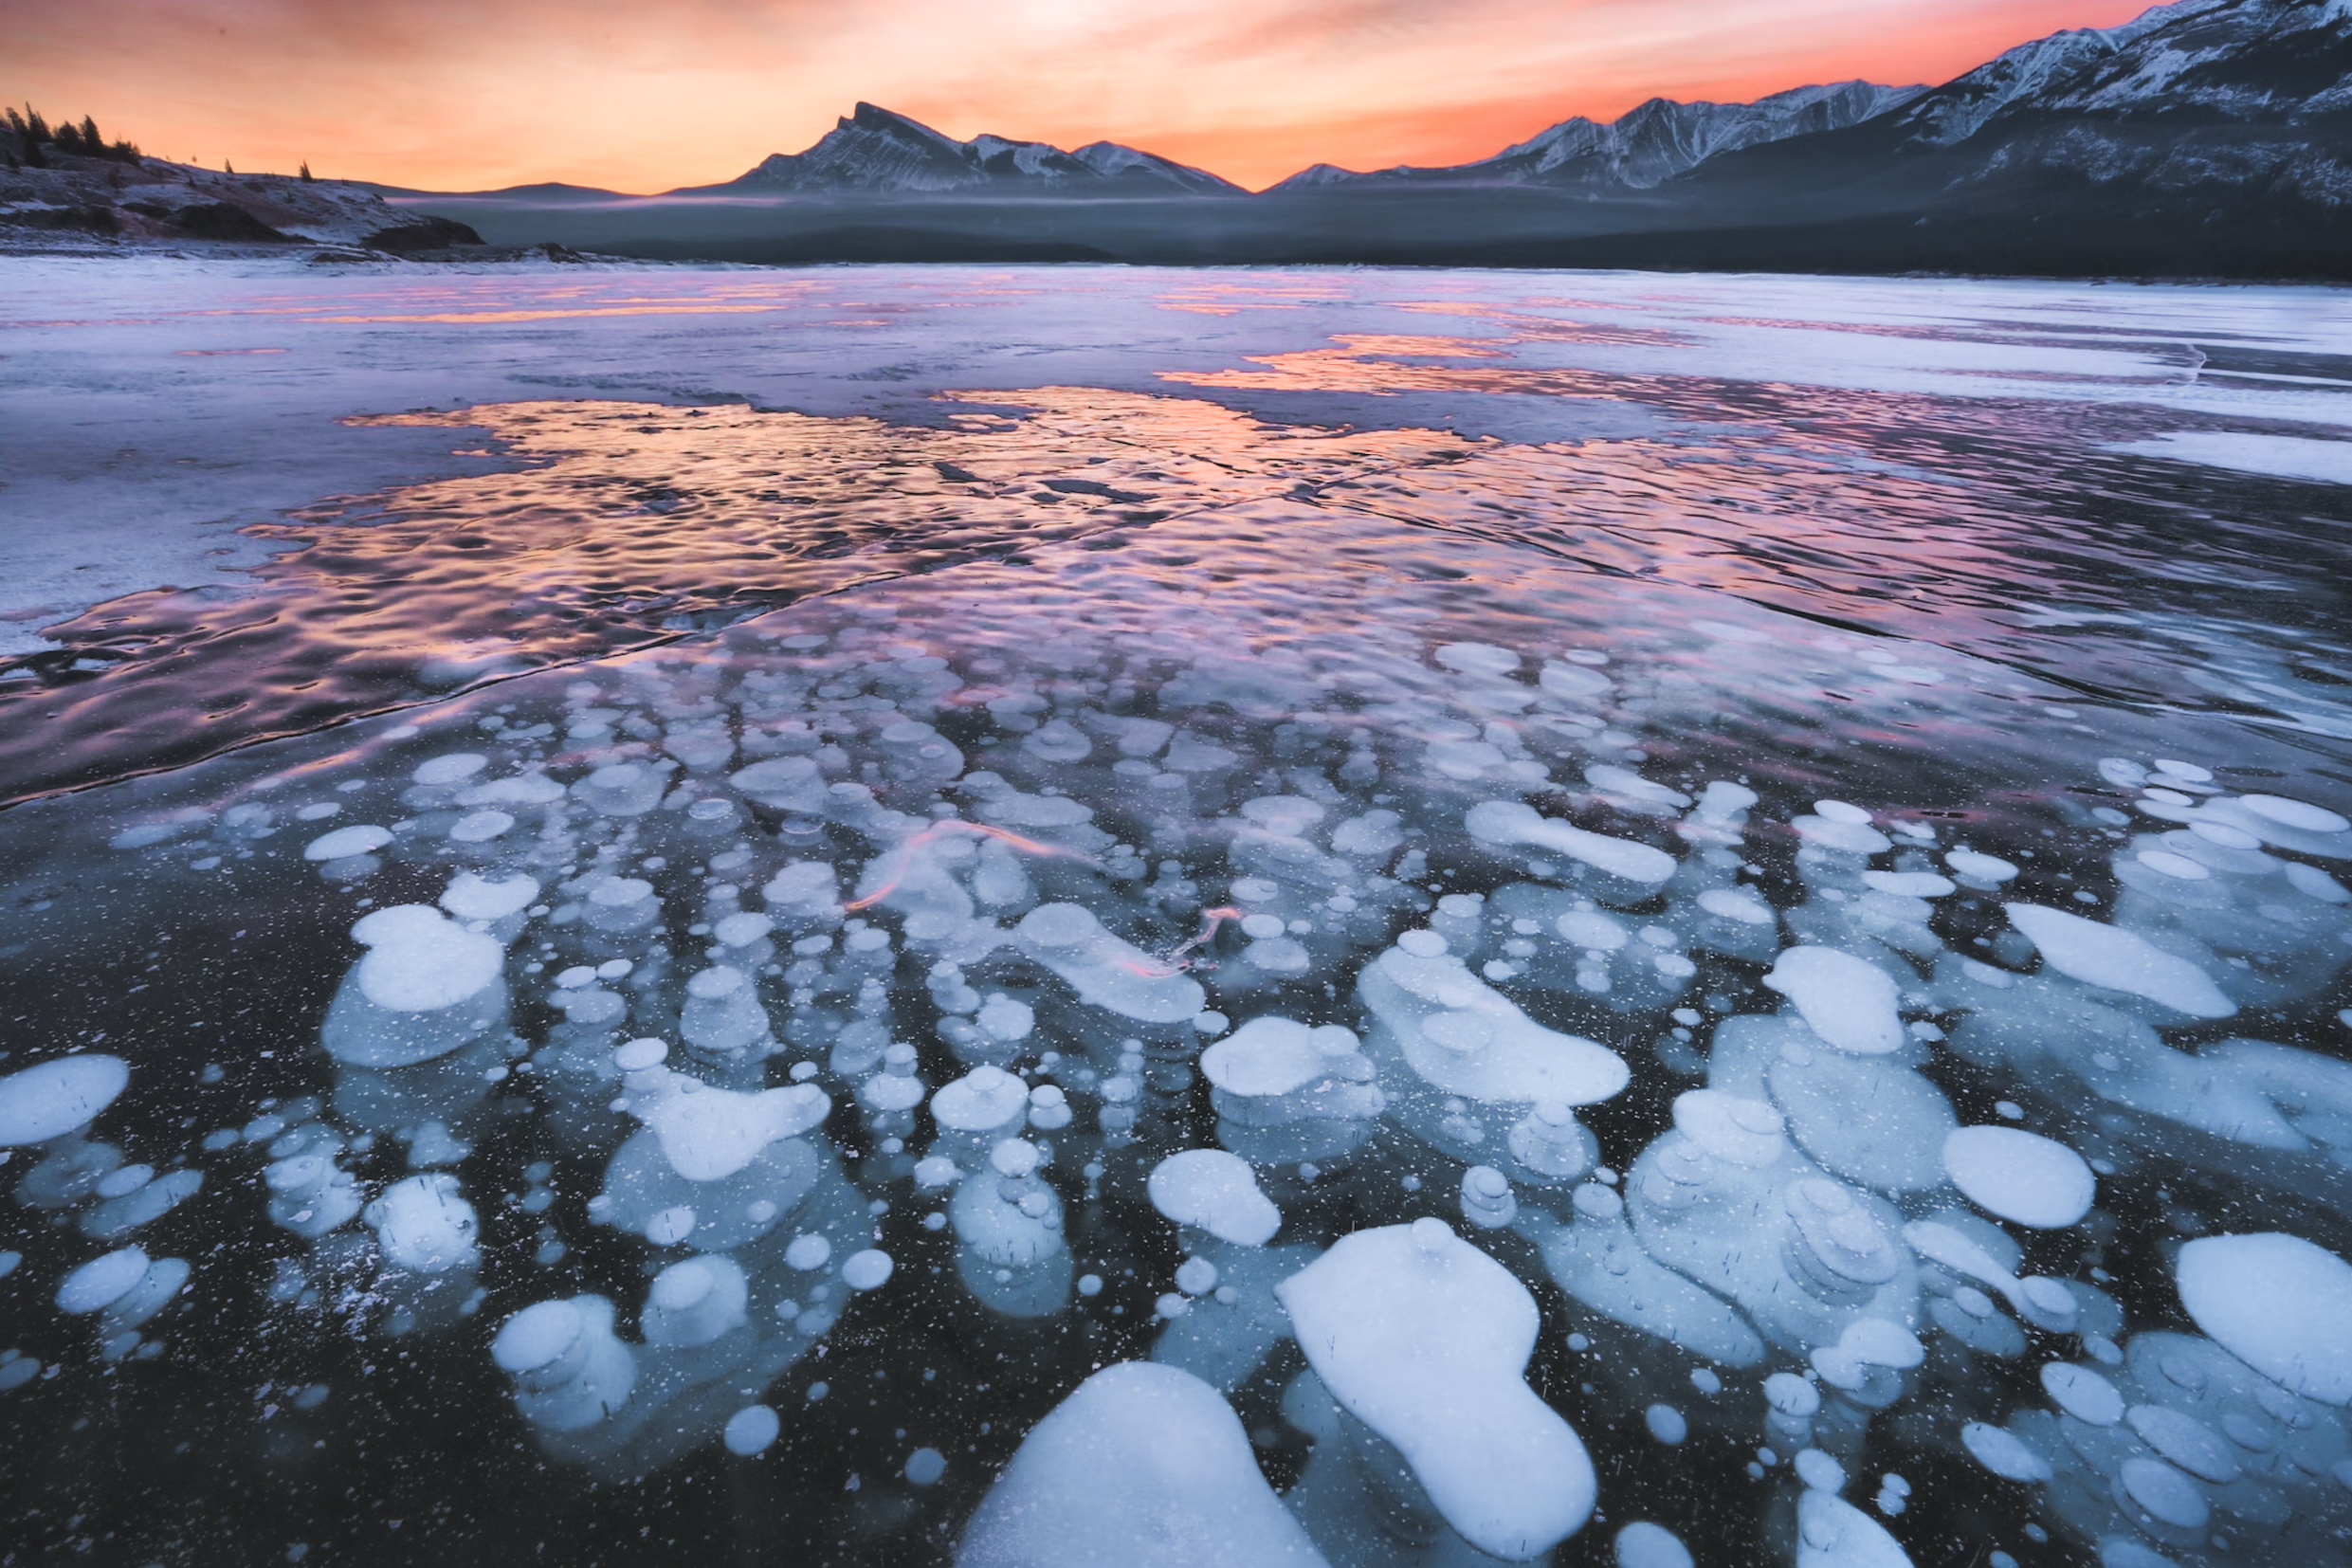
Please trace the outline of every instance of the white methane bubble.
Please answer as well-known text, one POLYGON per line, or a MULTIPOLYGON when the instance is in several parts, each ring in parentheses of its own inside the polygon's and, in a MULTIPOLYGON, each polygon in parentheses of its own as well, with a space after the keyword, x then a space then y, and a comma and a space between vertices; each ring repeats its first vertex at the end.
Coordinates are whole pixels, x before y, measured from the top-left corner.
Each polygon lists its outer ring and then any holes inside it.
POLYGON ((1434 1217, 1355 1232, 1276 1288, 1312 1370, 1352 1420, 1397 1451, 1438 1516, 1471 1547, 1512 1561, 1532 1559, 1576 1532, 1591 1515, 1598 1489, 1594 1467, 1576 1432, 1522 1379, 1540 1322, 1534 1298, 1506 1269, 1434 1217))
POLYGON ((1148 1363, 1123 1362, 1093 1374, 1030 1431, 967 1524, 956 1559, 957 1568, 1092 1568, 1111 1561, 1141 1568, 1189 1568, 1209 1562, 1239 1568, 1326 1568, 1326 1559, 1264 1479, 1240 1421, 1218 1391, 1185 1372, 1148 1363))

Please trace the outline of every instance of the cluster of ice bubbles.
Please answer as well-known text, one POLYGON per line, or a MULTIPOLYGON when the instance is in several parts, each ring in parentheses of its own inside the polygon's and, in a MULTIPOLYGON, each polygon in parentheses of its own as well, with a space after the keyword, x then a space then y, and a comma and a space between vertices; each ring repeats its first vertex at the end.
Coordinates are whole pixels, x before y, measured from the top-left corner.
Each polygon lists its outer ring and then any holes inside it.
MULTIPOLYGON (((1369 700, 1296 661, 1207 655, 1142 684, 1109 651, 950 660, 857 625, 623 666, 567 687, 561 708, 482 713, 467 741, 408 741, 398 821, 342 823, 332 776, 120 828, 117 850, 166 857, 263 842, 354 899, 356 953, 319 1025, 320 1089, 202 1140, 221 1159, 259 1156, 269 1220, 296 1240, 264 1287, 289 1308, 323 1310, 326 1281, 364 1274, 366 1332, 493 1361, 546 1453, 607 1479, 644 1475, 709 1444, 757 1456, 783 1429, 764 1393, 906 1273, 881 1245, 894 1210, 953 1235, 955 1290, 1001 1322, 1051 1324, 1104 1288, 1071 1247, 1065 1206, 1139 1194, 1176 1241, 1150 1358, 1101 1368, 1033 1430, 960 1531, 959 1563, 1456 1563, 1535 1560, 1599 1517, 1625 1568, 1733 1559, 1681 1520, 1626 1521, 1587 1453, 1595 1419, 1616 1447, 1733 1433, 1764 1525, 1737 1559, 1855 1568, 1906 1563, 1902 1518, 1928 1473, 1860 1479, 1875 1444, 1902 1444, 1954 1487, 1972 1465, 2020 1486, 2015 1546, 2056 1525, 2111 1567, 2352 1561, 2352 1264, 2259 1209, 2342 1230, 2352 1190, 2352 1065, 2301 1046, 2215 1032, 2238 1013, 2321 1020, 2352 950, 2352 824, 2299 799, 2226 793, 2193 762, 2096 761, 2111 807, 2066 806, 2082 861, 2021 863, 1950 840, 1922 812, 1826 799, 1773 810, 1741 781, 1645 777, 1620 702, 1643 677, 1596 654, 1449 644, 1369 700), (587 1213, 647 1261, 642 1298, 544 1291, 460 1335, 488 1302, 474 1149, 497 1101, 604 1161, 587 1213), (2128 1233, 2116 1204, 2185 1170, 2243 1184, 2242 1227, 2188 1240, 2128 1233), (1280 1396, 1313 1457, 1278 1497, 1230 1399, 1290 1341, 1304 1360, 1280 1396), (1588 1374, 1584 1435, 1526 1380, 1548 1280, 1588 1374), (1669 1110, 1613 1170, 1592 1125, 1640 1079, 1669 1110), (1387 1148, 1417 1173, 1349 1193, 1344 1234, 1304 1215, 1387 1148), (435 902, 373 906, 388 865, 440 886, 435 902), (1955 1109, 1952 1074, 2003 1094, 1975 1125, 1955 1109), (2154 1269, 2131 1323, 2108 1265, 2154 1269)), ((31 1151, 18 1202, 70 1221, 97 1250, 46 1287, 113 1364, 156 1354, 181 1294, 233 1287, 131 1238, 207 1190, 186 1155, 163 1172, 96 1136, 132 1067, 84 1051, 0 1079, 0 1145, 31 1151)), ((74 1369, 9 1350, 0 1390, 74 1369)), ((949 1468, 947 1432, 904 1461, 919 1486, 949 1468)), ((552 1211, 551 1166, 535 1164, 521 1209, 552 1211)), ((546 1270, 574 1247, 549 1224, 531 1262, 546 1270)))

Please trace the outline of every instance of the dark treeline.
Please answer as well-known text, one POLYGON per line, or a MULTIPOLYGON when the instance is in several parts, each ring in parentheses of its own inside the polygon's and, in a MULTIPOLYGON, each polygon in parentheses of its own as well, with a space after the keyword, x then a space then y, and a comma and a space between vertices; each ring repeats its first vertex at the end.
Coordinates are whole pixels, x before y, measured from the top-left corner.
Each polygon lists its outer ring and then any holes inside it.
POLYGON ((10 161, 36 168, 50 167, 49 150, 84 157, 101 158, 137 166, 142 157, 138 148, 128 140, 118 139, 110 143, 103 137, 93 117, 84 116, 78 124, 67 119, 52 126, 38 110, 27 103, 21 112, 12 105, 5 110, 7 128, 17 145, 10 155, 10 161))

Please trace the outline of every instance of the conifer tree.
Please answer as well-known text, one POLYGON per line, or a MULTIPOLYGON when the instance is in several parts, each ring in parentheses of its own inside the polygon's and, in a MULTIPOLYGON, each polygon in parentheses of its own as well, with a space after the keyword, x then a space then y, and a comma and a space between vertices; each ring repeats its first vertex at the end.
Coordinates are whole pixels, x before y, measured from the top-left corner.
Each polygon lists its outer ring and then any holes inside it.
POLYGON ((300 178, 302 183, 315 183, 314 177, 305 159, 300 166, 300 178))
POLYGON ((102 155, 106 145, 92 116, 85 116, 81 124, 80 133, 82 151, 89 155, 96 156, 102 155))
POLYGON ((18 127, 24 142, 24 163, 31 168, 48 168, 48 163, 41 144, 48 138, 48 127, 40 113, 27 103, 23 120, 17 120, 13 109, 10 113, 12 125, 18 127))
POLYGON ((29 137, 34 143, 46 143, 53 139, 51 131, 43 116, 27 103, 27 116, 29 137))

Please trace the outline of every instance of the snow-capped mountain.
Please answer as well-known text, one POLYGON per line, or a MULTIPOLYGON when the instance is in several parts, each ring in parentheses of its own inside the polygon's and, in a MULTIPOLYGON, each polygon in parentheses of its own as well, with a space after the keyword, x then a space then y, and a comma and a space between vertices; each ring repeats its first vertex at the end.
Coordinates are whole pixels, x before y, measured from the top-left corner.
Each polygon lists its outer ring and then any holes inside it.
POLYGON ((1577 116, 1482 161, 1435 169, 1405 166, 1361 174, 1322 163, 1280 182, 1273 190, 1287 191, 1361 184, 1529 185, 1596 190, 1650 190, 1724 152, 1855 124, 1899 107, 1927 90, 1922 86, 1893 87, 1854 81, 1799 87, 1741 105, 1650 99, 1611 124, 1577 116))
POLYGON ((2106 32, 2065 32, 2021 46, 1881 118, 1831 134, 1755 148, 1693 170, 1679 185, 1695 204, 1832 199, 1942 216, 2011 214, 2036 223, 2088 222, 2094 207, 2115 221, 2299 223, 2307 208, 2352 215, 2352 0, 2179 0, 2106 32))
POLYGON ((2114 28, 2064 30, 2019 46, 1944 84, 1923 93, 1904 107, 1893 122, 1908 141, 1948 146, 1965 139, 2009 104, 2043 93, 2088 65, 2117 54, 2147 33, 2169 23, 2225 4, 2227 0, 2178 0, 2177 4, 2153 8, 2129 23, 2114 28))
POLYGON ((1027 193, 1091 195, 1241 194, 1241 189, 1213 174, 1106 140, 1068 152, 1042 143, 984 135, 960 142, 905 116, 862 101, 830 132, 803 153, 772 155, 734 182, 695 189, 692 193, 759 194, 799 192, 899 194, 1027 193))

